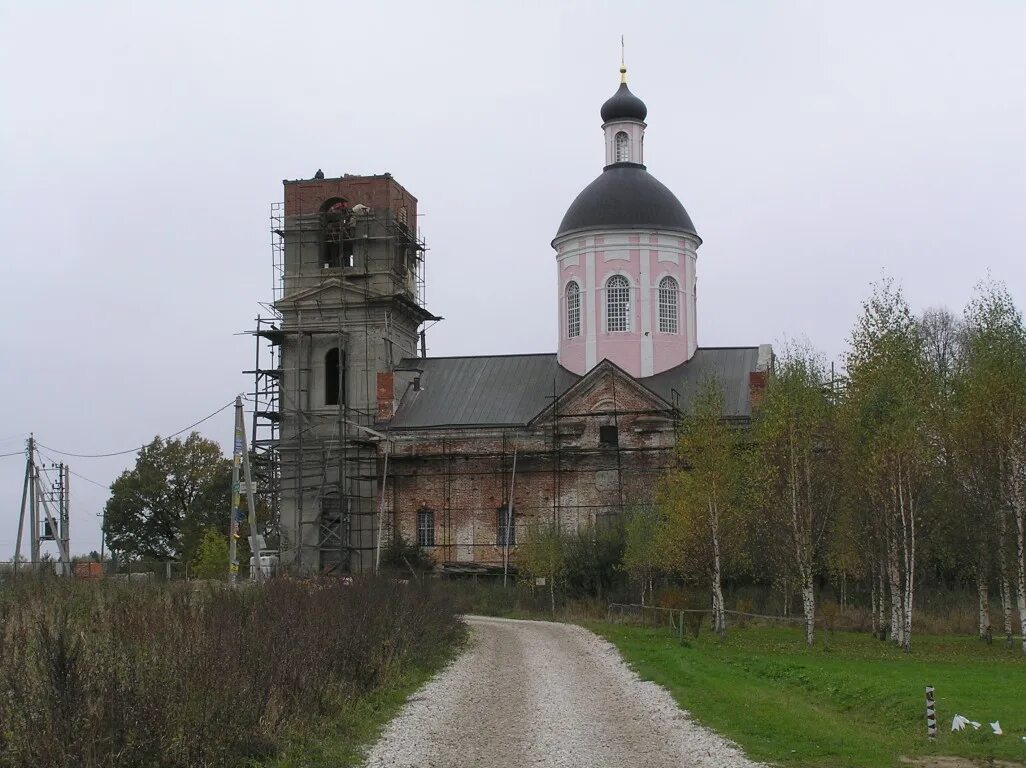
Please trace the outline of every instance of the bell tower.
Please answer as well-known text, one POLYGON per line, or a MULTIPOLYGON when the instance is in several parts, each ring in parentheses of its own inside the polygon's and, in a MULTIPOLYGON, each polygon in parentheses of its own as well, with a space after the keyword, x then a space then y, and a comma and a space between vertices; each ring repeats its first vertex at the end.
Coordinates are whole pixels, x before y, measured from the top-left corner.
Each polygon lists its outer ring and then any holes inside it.
POLYGON ((284 181, 284 200, 274 231, 280 258, 274 308, 280 320, 274 329, 261 334, 278 346, 277 450, 282 567, 301 573, 352 572, 373 568, 379 528, 376 509, 379 382, 404 357, 418 357, 421 325, 434 317, 424 307, 424 245, 416 230, 417 200, 390 175, 326 177, 319 170, 313 179, 284 181))

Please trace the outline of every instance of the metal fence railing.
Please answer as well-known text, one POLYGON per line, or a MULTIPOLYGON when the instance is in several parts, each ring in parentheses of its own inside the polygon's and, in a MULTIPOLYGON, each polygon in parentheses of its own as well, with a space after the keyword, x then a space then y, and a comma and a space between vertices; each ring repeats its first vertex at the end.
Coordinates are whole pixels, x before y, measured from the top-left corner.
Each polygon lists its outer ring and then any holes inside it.
MULTIPOLYGON (((612 623, 630 623, 638 625, 656 627, 664 626, 683 640, 686 632, 695 638, 699 635, 706 616, 710 617, 709 626, 713 625, 711 619, 714 612, 711 608, 704 609, 671 608, 638 604, 608 603, 606 621, 612 623)), ((804 624, 804 616, 779 616, 725 609, 724 613, 730 624, 736 627, 742 627, 753 621, 776 623, 804 624)))

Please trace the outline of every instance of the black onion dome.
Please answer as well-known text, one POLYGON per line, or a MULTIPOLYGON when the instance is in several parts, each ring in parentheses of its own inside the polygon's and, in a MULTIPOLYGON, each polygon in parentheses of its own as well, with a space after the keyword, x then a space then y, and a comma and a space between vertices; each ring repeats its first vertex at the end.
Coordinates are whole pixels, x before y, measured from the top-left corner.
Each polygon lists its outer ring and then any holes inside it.
POLYGON ((604 124, 615 120, 630 119, 644 121, 647 115, 647 108, 643 101, 632 93, 628 88, 626 83, 621 83, 615 94, 602 105, 600 115, 604 124))
POLYGON ((605 168, 602 174, 587 186, 570 205, 559 227, 556 237, 579 230, 649 229, 680 232, 698 236, 689 214, 671 191, 648 172, 643 165, 632 163, 616 163, 605 168))

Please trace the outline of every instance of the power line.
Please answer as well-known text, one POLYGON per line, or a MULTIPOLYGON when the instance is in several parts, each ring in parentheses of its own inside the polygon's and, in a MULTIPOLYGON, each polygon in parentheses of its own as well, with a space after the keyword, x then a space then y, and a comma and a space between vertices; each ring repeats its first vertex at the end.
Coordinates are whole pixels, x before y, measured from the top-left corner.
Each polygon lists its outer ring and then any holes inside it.
MULTIPOLYGON (((64 451, 47 446, 37 442, 37 446, 60 455, 81 458, 103 458, 124 455, 137 452, 146 447, 146 444, 121 451, 97 454, 83 454, 64 451)), ((168 436, 164 439, 168 440, 178 436, 192 429, 217 415, 235 404, 234 397, 232 400, 208 415, 184 428, 168 436)))
MULTIPOLYGON (((65 469, 71 474, 81 479, 105 490, 109 490, 109 484, 105 484, 94 480, 72 470, 66 466, 65 469)), ((56 459, 43 451, 39 450, 40 455, 52 463, 56 464, 59 463, 56 459)))
POLYGON ((0 458, 8 457, 17 455, 24 456, 25 454, 25 449, 19 451, 8 453, 0 454, 0 458))

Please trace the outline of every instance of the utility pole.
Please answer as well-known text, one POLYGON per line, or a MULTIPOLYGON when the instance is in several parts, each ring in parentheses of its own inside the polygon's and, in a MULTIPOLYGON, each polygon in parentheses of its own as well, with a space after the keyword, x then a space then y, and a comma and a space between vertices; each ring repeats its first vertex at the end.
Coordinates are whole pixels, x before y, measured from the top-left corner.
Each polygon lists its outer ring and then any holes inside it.
POLYGON ((60 468, 61 479, 60 484, 60 539, 62 543, 62 550, 65 554, 66 559, 64 565, 65 571, 64 575, 70 577, 72 573, 72 567, 70 557, 70 468, 62 462, 60 468))
POLYGON ((260 580, 261 576, 259 548, 257 538, 255 508, 253 486, 246 440, 242 398, 237 396, 235 404, 235 425, 233 459, 231 520, 229 534, 229 585, 236 585, 239 568, 238 555, 238 540, 240 536, 240 526, 245 516, 242 506, 242 490, 240 480, 240 469, 245 476, 246 494, 249 516, 251 549, 255 567, 251 567, 251 580, 260 580))
POLYGON ((33 566, 33 571, 37 569, 40 558, 40 523, 39 506, 40 502, 38 490, 39 483, 38 474, 34 459, 35 446, 34 437, 30 436, 28 444, 27 466, 30 477, 30 559, 33 566))
POLYGON ((62 463, 57 465, 58 479, 48 492, 44 489, 39 469, 35 462, 35 438, 30 435, 26 449, 26 464, 15 554, 15 572, 20 567, 21 547, 27 510, 30 530, 30 557, 33 569, 37 569, 40 560, 41 524, 40 509, 45 513, 48 531, 45 539, 57 541, 62 575, 70 576, 72 572, 70 556, 70 468, 62 463), (57 519, 53 514, 50 505, 51 500, 57 504, 57 519))
POLYGON ((14 558, 14 571, 16 574, 20 566, 21 556, 21 549, 27 505, 29 500, 29 491, 32 478, 31 475, 31 461, 27 460, 26 465, 21 502, 15 553, 14 558))

